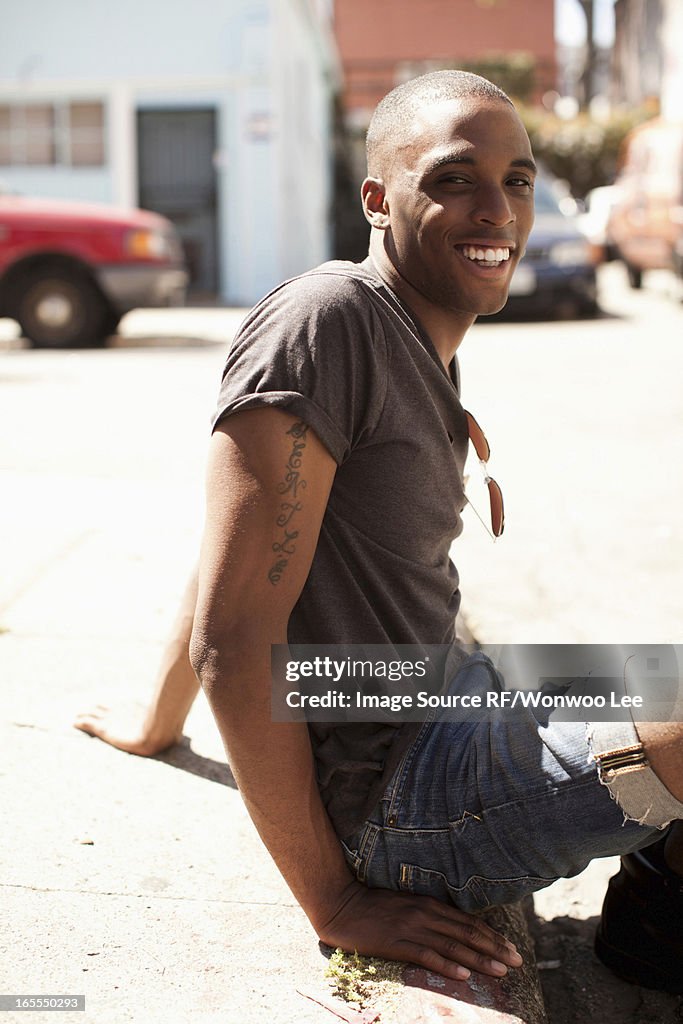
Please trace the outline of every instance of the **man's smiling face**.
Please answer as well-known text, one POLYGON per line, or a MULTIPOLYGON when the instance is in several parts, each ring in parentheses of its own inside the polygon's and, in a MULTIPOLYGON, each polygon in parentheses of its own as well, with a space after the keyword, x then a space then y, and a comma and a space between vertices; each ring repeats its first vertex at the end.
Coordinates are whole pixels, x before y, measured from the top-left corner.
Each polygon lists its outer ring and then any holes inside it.
POLYGON ((398 275, 437 309, 474 314, 495 313, 505 304, 513 271, 522 256, 533 221, 533 188, 535 169, 527 134, 514 108, 503 100, 475 97, 432 103, 418 112, 408 137, 393 151, 387 146, 383 177, 385 192, 385 250, 398 275))

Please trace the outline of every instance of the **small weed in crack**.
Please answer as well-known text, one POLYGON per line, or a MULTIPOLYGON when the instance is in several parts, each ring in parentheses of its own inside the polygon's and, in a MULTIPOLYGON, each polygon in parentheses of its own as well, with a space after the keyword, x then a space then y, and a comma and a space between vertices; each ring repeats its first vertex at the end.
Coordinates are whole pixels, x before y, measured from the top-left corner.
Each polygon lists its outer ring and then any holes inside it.
POLYGON ((402 979, 404 964, 360 955, 356 952, 349 954, 338 948, 331 956, 326 972, 326 976, 334 988, 334 995, 362 1009, 370 1005, 375 1006, 381 999, 384 1010, 390 1009, 392 1004, 398 1001, 399 992, 403 986, 402 979))

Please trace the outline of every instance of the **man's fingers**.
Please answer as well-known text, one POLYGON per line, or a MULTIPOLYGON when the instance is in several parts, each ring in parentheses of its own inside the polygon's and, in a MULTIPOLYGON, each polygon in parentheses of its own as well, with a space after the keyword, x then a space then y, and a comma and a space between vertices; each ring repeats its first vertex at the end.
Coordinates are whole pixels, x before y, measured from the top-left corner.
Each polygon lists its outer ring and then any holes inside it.
POLYGON ((501 953, 502 947, 492 949, 481 946, 491 947, 489 942, 484 943, 477 938, 462 937, 462 938, 448 937, 438 933, 432 933, 428 940, 430 946, 436 954, 450 962, 459 964, 471 970, 495 976, 502 976, 506 974, 509 966, 521 966, 521 957, 516 953, 517 959, 515 963, 511 962, 514 956, 511 952, 501 953))
POLYGON ((483 955, 456 941, 441 943, 435 935, 433 943, 426 945, 406 943, 399 956, 428 970, 455 980, 466 980, 473 971, 486 975, 501 978, 509 971, 505 964, 483 955))
POLYGON ((521 957, 516 953, 516 962, 512 962, 508 953, 508 964, 455 938, 448 938, 439 932, 425 937, 425 944, 410 942, 402 943, 400 957, 409 960, 430 971, 458 980, 466 979, 472 971, 495 977, 502 977, 507 974, 509 966, 520 966, 522 962, 521 957))
POLYGON ((415 964, 433 973, 440 974, 453 980, 465 980, 471 976, 471 970, 465 966, 441 955, 429 947, 407 942, 400 945, 400 952, 393 954, 395 958, 415 964))
POLYGON ((515 945, 499 932, 489 926, 481 918, 434 900, 428 897, 431 914, 424 922, 426 927, 435 932, 443 935, 448 939, 456 939, 468 946, 490 954, 493 959, 501 960, 512 966, 519 966, 523 962, 515 945))
POLYGON ((492 959, 501 960, 515 967, 521 965, 522 959, 515 945, 478 918, 462 915, 464 919, 457 922, 448 921, 444 918, 445 929, 440 926, 441 922, 434 928, 437 932, 445 934, 446 938, 454 937, 458 941, 468 946, 490 955, 492 959))
POLYGON ((509 969, 521 966, 523 961, 514 945, 479 918, 429 897, 398 893, 388 890, 360 890, 344 905, 341 917, 342 934, 324 937, 324 941, 367 954, 407 961, 455 980, 464 980, 473 971, 493 977, 503 977, 509 969))
POLYGON ((421 925, 428 933, 440 936, 445 941, 454 941, 489 955, 491 959, 502 961, 511 966, 519 966, 522 960, 514 944, 510 942, 501 934, 484 922, 481 918, 440 902, 430 897, 419 897, 419 902, 414 906, 419 916, 415 923, 421 925))
POLYGON ((97 722, 104 718, 110 713, 111 709, 102 705, 96 705, 95 708, 87 712, 77 713, 74 723, 76 725, 83 723, 97 722))
POLYGON ((74 722, 74 727, 83 731, 90 732, 99 729, 100 727, 101 716, 93 713, 88 715, 82 714, 77 716, 74 722))
POLYGON ((478 918, 442 904, 430 904, 429 912, 427 916, 422 918, 421 927, 413 927, 413 938, 422 940, 414 945, 419 951, 417 962, 421 966, 457 979, 467 976, 471 970, 496 977, 504 977, 509 967, 520 967, 524 961, 514 945, 478 918), (465 974, 455 968, 465 968, 465 974))

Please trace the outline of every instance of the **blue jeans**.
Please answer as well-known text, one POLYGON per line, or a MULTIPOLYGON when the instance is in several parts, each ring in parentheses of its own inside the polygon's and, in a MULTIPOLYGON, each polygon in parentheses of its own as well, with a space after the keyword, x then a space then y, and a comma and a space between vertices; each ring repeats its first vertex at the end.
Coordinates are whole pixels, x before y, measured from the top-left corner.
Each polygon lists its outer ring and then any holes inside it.
MULTIPOLYGON (((343 841, 346 857, 359 880, 370 886, 430 895, 471 912, 496 904, 516 901, 560 878, 579 874, 593 858, 628 853, 652 843, 669 819, 683 817, 683 807, 671 797, 648 766, 638 764, 639 740, 633 724, 554 722, 547 711, 527 709, 522 717, 473 722, 427 721, 402 761, 377 807, 357 833, 343 841), (657 819, 648 818, 650 796, 641 811, 633 806, 638 794, 629 797, 629 778, 648 794, 651 790, 667 805, 657 819), (634 749, 633 764, 615 772, 609 765, 610 752, 634 749)), ((501 682, 491 661, 479 652, 466 661, 452 682, 452 692, 491 690, 501 682)))

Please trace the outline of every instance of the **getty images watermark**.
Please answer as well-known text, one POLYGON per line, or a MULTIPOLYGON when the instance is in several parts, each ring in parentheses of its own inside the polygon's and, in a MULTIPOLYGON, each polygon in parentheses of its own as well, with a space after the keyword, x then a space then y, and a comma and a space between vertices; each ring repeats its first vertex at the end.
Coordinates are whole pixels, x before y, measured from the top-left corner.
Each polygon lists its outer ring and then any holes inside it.
POLYGON ((538 718, 553 716, 554 721, 683 721, 683 704, 679 668, 683 645, 515 645, 487 646, 468 652, 455 645, 289 645, 272 646, 272 716, 274 721, 345 722, 403 722, 428 720, 477 721, 532 714, 538 718))

